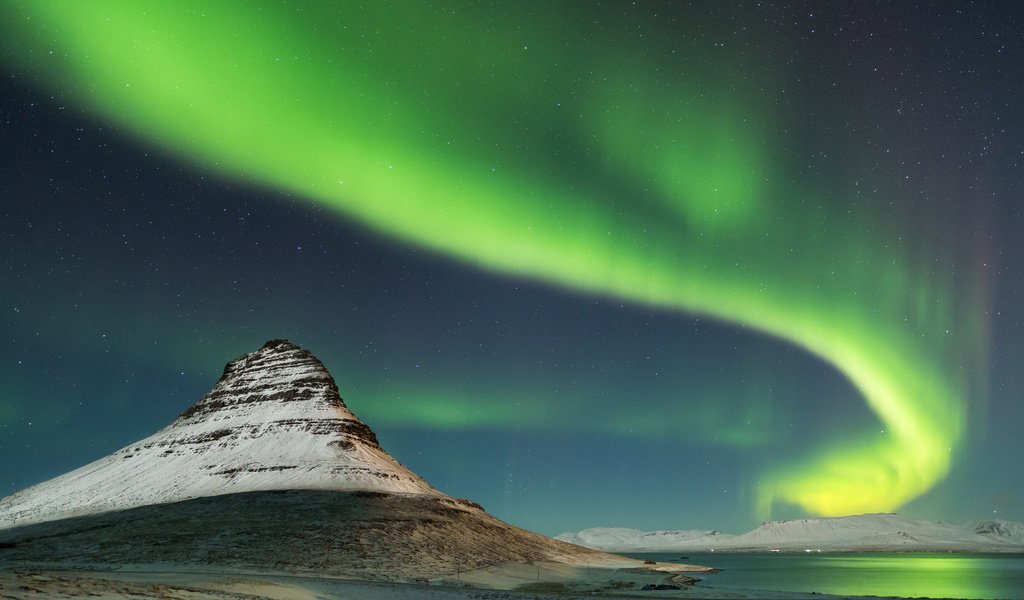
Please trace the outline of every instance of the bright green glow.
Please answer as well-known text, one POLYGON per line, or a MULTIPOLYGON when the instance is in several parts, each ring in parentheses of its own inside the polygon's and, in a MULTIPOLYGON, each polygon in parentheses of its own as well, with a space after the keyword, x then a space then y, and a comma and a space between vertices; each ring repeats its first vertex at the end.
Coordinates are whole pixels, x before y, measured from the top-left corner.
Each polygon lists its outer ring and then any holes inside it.
POLYGON ((463 398, 450 393, 438 394, 425 394, 421 388, 404 392, 392 392, 381 395, 387 399, 387 403, 371 403, 359 405, 356 412, 371 423, 375 420, 401 426, 424 426, 443 429, 459 429, 469 426, 481 428, 534 428, 543 426, 549 419, 550 412, 544 404, 531 399, 505 398, 497 402, 484 402, 482 398, 463 398))
POLYGON ((647 411, 624 404, 597 411, 591 408, 601 403, 593 398, 560 396, 556 398, 543 391, 528 394, 518 389, 516 394, 497 397, 491 392, 433 391, 418 385, 405 388, 377 390, 371 395, 387 400, 382 402, 351 402, 351 409, 369 422, 386 423, 395 426, 426 427, 441 429, 486 428, 562 432, 595 433, 626 437, 642 435, 649 439, 661 439, 680 435, 679 422, 684 420, 694 428, 685 432, 690 443, 744 447, 764 444, 777 434, 771 407, 765 403, 747 402, 739 411, 729 399, 703 398, 700 402, 705 408, 667 415, 661 410, 655 419, 647 411), (561 422, 558 415, 566 413, 576 415, 570 422, 561 422))
POLYGON ((763 206, 763 160, 760 150, 748 133, 737 127, 736 112, 717 107, 713 115, 706 109, 697 111, 681 110, 670 115, 652 107, 670 107, 679 102, 672 93, 654 89, 646 82, 627 80, 607 91, 597 90, 592 113, 603 117, 586 122, 585 127, 597 131, 610 154, 609 168, 628 171, 639 181, 650 181, 668 207, 682 216, 684 220, 700 229, 710 231, 747 225, 763 206), (619 111, 609 119, 602 106, 615 106, 619 111))
MULTIPOLYGON (((893 509, 926 491, 947 473, 964 429, 966 386, 954 369, 959 351, 970 353, 980 342, 977 332, 953 328, 955 300, 949 280, 924 277, 901 246, 872 234, 872 215, 847 215, 808 203, 823 191, 772 181, 771 116, 738 93, 708 99, 677 77, 667 78, 642 63, 622 64, 626 49, 596 33, 586 48, 566 48, 562 33, 576 21, 556 15, 440 13, 411 2, 393 10, 378 2, 357 8, 305 2, 299 9, 245 2, 132 2, 31 2, 3 4, 15 48, 10 60, 130 131, 173 154, 231 177, 286 190, 335 208, 386 234, 408 240, 492 270, 658 306, 707 314, 783 338, 829 361, 859 389, 884 429, 874 438, 828 448, 802 464, 785 466, 762 476, 759 506, 766 513, 775 502, 790 502, 825 516, 893 509)), ((492 422, 495 418, 436 404, 438 423, 492 422)))

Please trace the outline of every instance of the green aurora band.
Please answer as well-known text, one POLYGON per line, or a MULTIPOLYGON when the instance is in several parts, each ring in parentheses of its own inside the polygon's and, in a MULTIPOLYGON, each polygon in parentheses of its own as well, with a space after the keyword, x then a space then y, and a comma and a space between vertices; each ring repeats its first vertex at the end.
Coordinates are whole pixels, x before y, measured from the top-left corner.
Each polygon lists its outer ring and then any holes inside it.
POLYGON ((771 150, 780 130, 752 74, 730 79, 739 59, 724 54, 708 65, 686 57, 641 59, 641 41, 597 27, 567 41, 584 23, 559 4, 510 5, 505 12, 470 8, 431 9, 418 3, 343 5, 304 2, 290 8, 267 2, 131 2, 3 2, 10 64, 167 153, 229 177, 282 190, 331 207, 386 235, 412 242, 489 270, 648 305, 708 315, 779 337, 824 359, 849 379, 881 421, 880 431, 839 440, 795 464, 774 467, 759 478, 755 508, 765 516, 776 503, 794 504, 820 516, 891 510, 923 494, 947 474, 964 439, 971 377, 958 369, 964 356, 983 346, 983 334, 955 312, 973 309, 947 274, 926 268, 932 248, 917 251, 868 209, 853 210, 833 196, 825 203, 820 183, 783 177, 785 156, 771 150))

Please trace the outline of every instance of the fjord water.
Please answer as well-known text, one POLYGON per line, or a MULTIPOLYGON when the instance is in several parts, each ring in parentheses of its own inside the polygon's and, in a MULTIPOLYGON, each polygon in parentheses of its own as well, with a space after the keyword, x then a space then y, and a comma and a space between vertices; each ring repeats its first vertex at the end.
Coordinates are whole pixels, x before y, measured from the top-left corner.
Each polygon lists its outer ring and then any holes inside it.
POLYGON ((631 557, 662 561, 709 565, 721 569, 720 573, 700 574, 701 586, 722 589, 751 589, 823 593, 841 595, 984 599, 1024 599, 1024 555, 1018 554, 890 553, 685 553, 628 553, 631 557))

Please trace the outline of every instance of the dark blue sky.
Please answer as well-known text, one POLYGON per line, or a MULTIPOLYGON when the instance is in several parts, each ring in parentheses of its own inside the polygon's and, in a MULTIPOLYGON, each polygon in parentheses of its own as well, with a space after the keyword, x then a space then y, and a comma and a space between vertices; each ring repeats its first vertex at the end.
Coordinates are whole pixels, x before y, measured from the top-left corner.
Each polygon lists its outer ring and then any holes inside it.
MULTIPOLYGON (((286 337, 320 357, 334 374, 347 405, 376 431, 386 449, 442 491, 477 501, 501 519, 548 534, 594 526, 745 529, 756 524, 755 491, 765 470, 881 426, 857 390, 834 366, 799 347, 745 325, 497 272, 408 240, 376 234, 358 220, 292 191, 234 180, 109 121, 29 68, 8 66, 0 97, 0 496, 85 464, 162 427, 214 385, 225 363, 273 338, 286 337)), ((824 192, 796 228, 822 228, 821 214, 870 213, 872 219, 844 221, 846 228, 924 251, 943 244, 934 269, 963 288, 987 281, 980 306, 956 305, 975 290, 957 290, 950 311, 986 334, 968 361, 941 363, 973 381, 966 399, 966 425, 948 476, 900 511, 913 516, 957 521, 993 517, 1024 521, 1024 490, 1020 475, 1024 345, 1024 254, 1021 191, 1024 187, 1024 84, 1020 10, 966 2, 919 8, 903 4, 794 4, 765 9, 704 11, 679 5, 677 19, 622 49, 653 56, 675 35, 713 48, 713 35, 738 27, 755 33, 735 39, 749 69, 785 75, 787 100, 775 108, 787 145, 769 177, 824 192), (889 191, 884 200, 856 197, 828 187, 831 176, 873 165, 863 179, 889 191), (853 73, 887 72, 854 97, 843 64, 853 73), (844 156, 836 138, 870 137, 856 156, 844 156), (776 40, 774 50, 760 57, 753 41, 776 40), (932 179, 918 188, 902 182, 903 177, 932 179)), ((717 59, 703 56, 702 85, 727 90, 730 77, 711 76, 717 59)), ((660 21, 673 5, 651 6, 645 22, 660 21)), ((555 155, 574 162, 571 143, 555 155)), ((804 514, 781 506, 772 516, 804 514)), ((831 229, 817 236, 827 249, 831 229)))

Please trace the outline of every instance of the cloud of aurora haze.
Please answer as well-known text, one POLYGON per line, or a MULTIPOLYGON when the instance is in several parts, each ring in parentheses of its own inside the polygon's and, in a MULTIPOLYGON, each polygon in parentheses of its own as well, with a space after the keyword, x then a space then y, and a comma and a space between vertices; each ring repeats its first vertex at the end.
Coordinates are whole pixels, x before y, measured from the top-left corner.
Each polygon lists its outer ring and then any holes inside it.
POLYGON ((503 10, 387 3, 141 2, 6 2, 2 5, 13 50, 7 62, 160 150, 228 177, 283 190, 333 209, 387 236, 402 239, 488 270, 648 305, 706 315, 775 336, 822 358, 850 380, 881 424, 871 432, 852 432, 792 463, 774 465, 758 477, 756 508, 764 515, 780 502, 823 516, 892 509, 924 493, 945 476, 964 440, 971 375, 960 369, 964 357, 983 345, 983 332, 971 327, 972 296, 945 270, 929 268, 942 241, 913 240, 868 200, 857 205, 819 179, 805 181, 793 174, 785 150, 792 141, 761 91, 771 69, 750 69, 725 51, 709 59, 685 44, 659 58, 613 27, 581 30, 579 12, 556 3, 511 4, 503 10))

